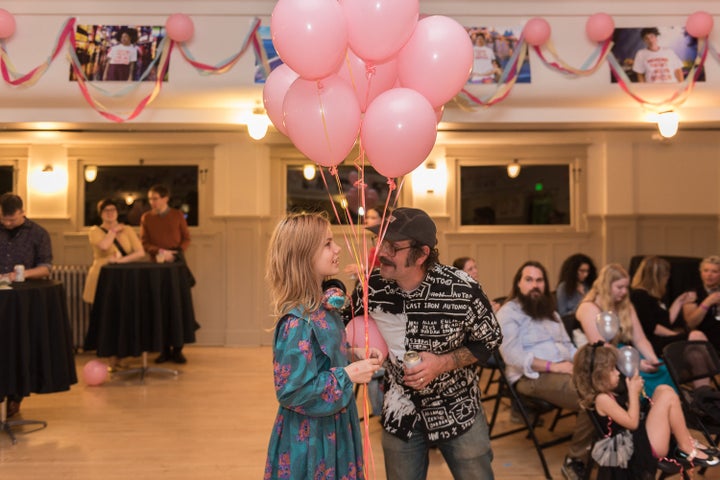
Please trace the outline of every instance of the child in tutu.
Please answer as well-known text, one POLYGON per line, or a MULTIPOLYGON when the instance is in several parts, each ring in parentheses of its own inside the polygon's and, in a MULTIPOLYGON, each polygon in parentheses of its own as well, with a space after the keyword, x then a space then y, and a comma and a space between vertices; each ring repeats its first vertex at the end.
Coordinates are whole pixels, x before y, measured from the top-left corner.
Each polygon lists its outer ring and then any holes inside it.
POLYGON ((654 478, 659 460, 668 456, 683 464, 695 466, 713 466, 720 463, 717 450, 703 445, 691 436, 686 425, 680 401, 673 388, 664 384, 657 387, 650 401, 650 408, 645 417, 641 418, 641 396, 644 380, 636 373, 633 377, 624 379, 627 387, 623 394, 615 393, 622 375, 616 367, 617 349, 597 343, 584 345, 577 353, 574 360, 573 378, 581 399, 581 405, 597 418, 601 426, 607 426, 607 434, 614 436, 625 430, 631 430, 634 450, 627 469, 613 469, 612 478, 654 478), (677 447, 673 451, 671 444, 675 442, 677 447))
MULTIPOLYGON (((360 429, 354 395, 354 383, 367 383, 382 364, 381 352, 370 348, 370 358, 358 360, 349 364, 343 323, 337 311, 345 305, 344 291, 335 287, 323 291, 323 278, 338 274, 340 247, 334 242, 328 220, 320 214, 291 214, 279 223, 272 237, 269 250, 267 276, 275 310, 280 318, 275 327, 273 355, 274 378, 276 394, 280 404, 270 441, 264 479, 346 478, 365 479, 360 429)), ((352 354, 357 358, 364 358, 364 349, 353 349, 352 354)))

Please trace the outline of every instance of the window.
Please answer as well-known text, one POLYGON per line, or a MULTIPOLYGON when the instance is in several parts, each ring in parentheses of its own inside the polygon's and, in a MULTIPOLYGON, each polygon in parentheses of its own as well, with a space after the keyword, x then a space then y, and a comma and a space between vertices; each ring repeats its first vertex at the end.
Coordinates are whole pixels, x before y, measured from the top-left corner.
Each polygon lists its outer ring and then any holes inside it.
MULTIPOLYGON (((327 169, 323 169, 325 183, 319 172, 315 168, 315 176, 309 181, 303 174, 304 165, 288 165, 286 172, 287 197, 286 212, 298 212, 307 211, 311 212, 326 211, 332 224, 349 224, 345 210, 346 205, 352 218, 351 223, 356 225, 362 202, 356 183, 358 179, 358 172, 357 167, 350 165, 339 165, 337 178, 329 174, 327 169), (335 210, 340 218, 339 222, 335 210)), ((365 192, 365 208, 377 207, 380 211, 384 209, 389 192, 387 178, 379 174, 372 167, 364 166, 364 181, 367 186, 365 192)))
POLYGON ((13 172, 14 168, 11 166, 0 166, 0 196, 4 193, 11 192, 13 191, 13 172))
POLYGON ((515 178, 509 178, 506 165, 460 165, 460 225, 572 225, 570 176, 571 164, 526 164, 521 161, 520 174, 515 178))
POLYGON ((98 202, 105 198, 112 198, 119 206, 119 221, 134 226, 139 225, 142 214, 150 209, 147 199, 148 190, 152 185, 159 184, 165 185, 170 191, 170 206, 183 211, 189 226, 198 226, 199 219, 198 178, 198 166, 98 166, 97 178, 92 182, 85 181, 84 226, 98 225, 101 221, 96 210, 98 202))

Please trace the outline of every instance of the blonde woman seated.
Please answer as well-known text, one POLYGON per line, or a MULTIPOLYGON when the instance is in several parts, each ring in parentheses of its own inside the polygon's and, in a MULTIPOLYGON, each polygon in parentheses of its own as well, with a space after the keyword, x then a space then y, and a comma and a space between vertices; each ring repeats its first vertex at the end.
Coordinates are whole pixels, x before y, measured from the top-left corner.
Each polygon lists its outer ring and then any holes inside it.
MULTIPOLYGON (((101 267, 109 263, 126 263, 144 260, 145 252, 139 239, 133 228, 118 222, 118 210, 116 204, 110 199, 103 199, 98 204, 97 209, 102 221, 101 225, 91 227, 88 234, 90 244, 93 250, 93 263, 88 272, 83 294, 83 300, 88 303, 93 304, 101 267)), ((110 361, 110 369, 117 367, 118 359, 113 356, 110 361)))
POLYGON ((602 268, 596 280, 576 311, 576 316, 589 343, 593 344, 599 341, 604 341, 597 327, 596 318, 599 313, 611 311, 619 317, 619 328, 615 338, 608 342, 615 346, 631 345, 637 349, 641 356, 640 374, 644 381, 647 394, 651 398, 656 387, 661 384, 674 385, 665 365, 659 360, 652 345, 646 336, 641 325, 635 310, 629 298, 629 275, 620 264, 609 264, 602 268))

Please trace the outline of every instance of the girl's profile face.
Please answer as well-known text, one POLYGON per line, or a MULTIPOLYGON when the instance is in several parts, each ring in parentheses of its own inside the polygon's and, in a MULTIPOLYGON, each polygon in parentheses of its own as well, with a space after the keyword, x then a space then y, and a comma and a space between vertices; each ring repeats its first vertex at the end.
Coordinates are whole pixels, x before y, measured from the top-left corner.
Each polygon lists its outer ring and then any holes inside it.
POLYGON ((339 262, 339 253, 341 249, 339 245, 333 240, 333 235, 329 228, 328 229, 322 244, 315 255, 314 263, 313 264, 315 272, 321 280, 326 277, 335 275, 340 271, 339 262))
POLYGON ((620 373, 616 368, 612 368, 609 372, 607 372, 608 377, 611 388, 613 390, 618 386, 620 378, 620 373))
POLYGON ((584 283, 588 276, 590 271, 590 266, 586 263, 582 263, 578 269, 577 274, 577 279, 579 283, 584 283))
POLYGON ((622 279, 617 280, 611 284, 611 293, 613 303, 618 303, 625 299, 628 293, 629 283, 629 279, 625 278, 620 278, 622 279))

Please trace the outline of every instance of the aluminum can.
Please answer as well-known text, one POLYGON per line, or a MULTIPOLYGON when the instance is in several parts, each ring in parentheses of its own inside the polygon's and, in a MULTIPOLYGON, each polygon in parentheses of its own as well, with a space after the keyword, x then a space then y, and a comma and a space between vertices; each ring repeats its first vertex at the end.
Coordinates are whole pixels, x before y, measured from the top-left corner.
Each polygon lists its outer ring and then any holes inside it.
POLYGON ((403 357, 403 363, 406 368, 411 368, 417 365, 422 361, 420 356, 418 352, 412 350, 408 350, 403 357))
POLYGON ((24 265, 15 265, 14 268, 15 278, 14 282, 24 282, 25 280, 25 269, 24 265))

